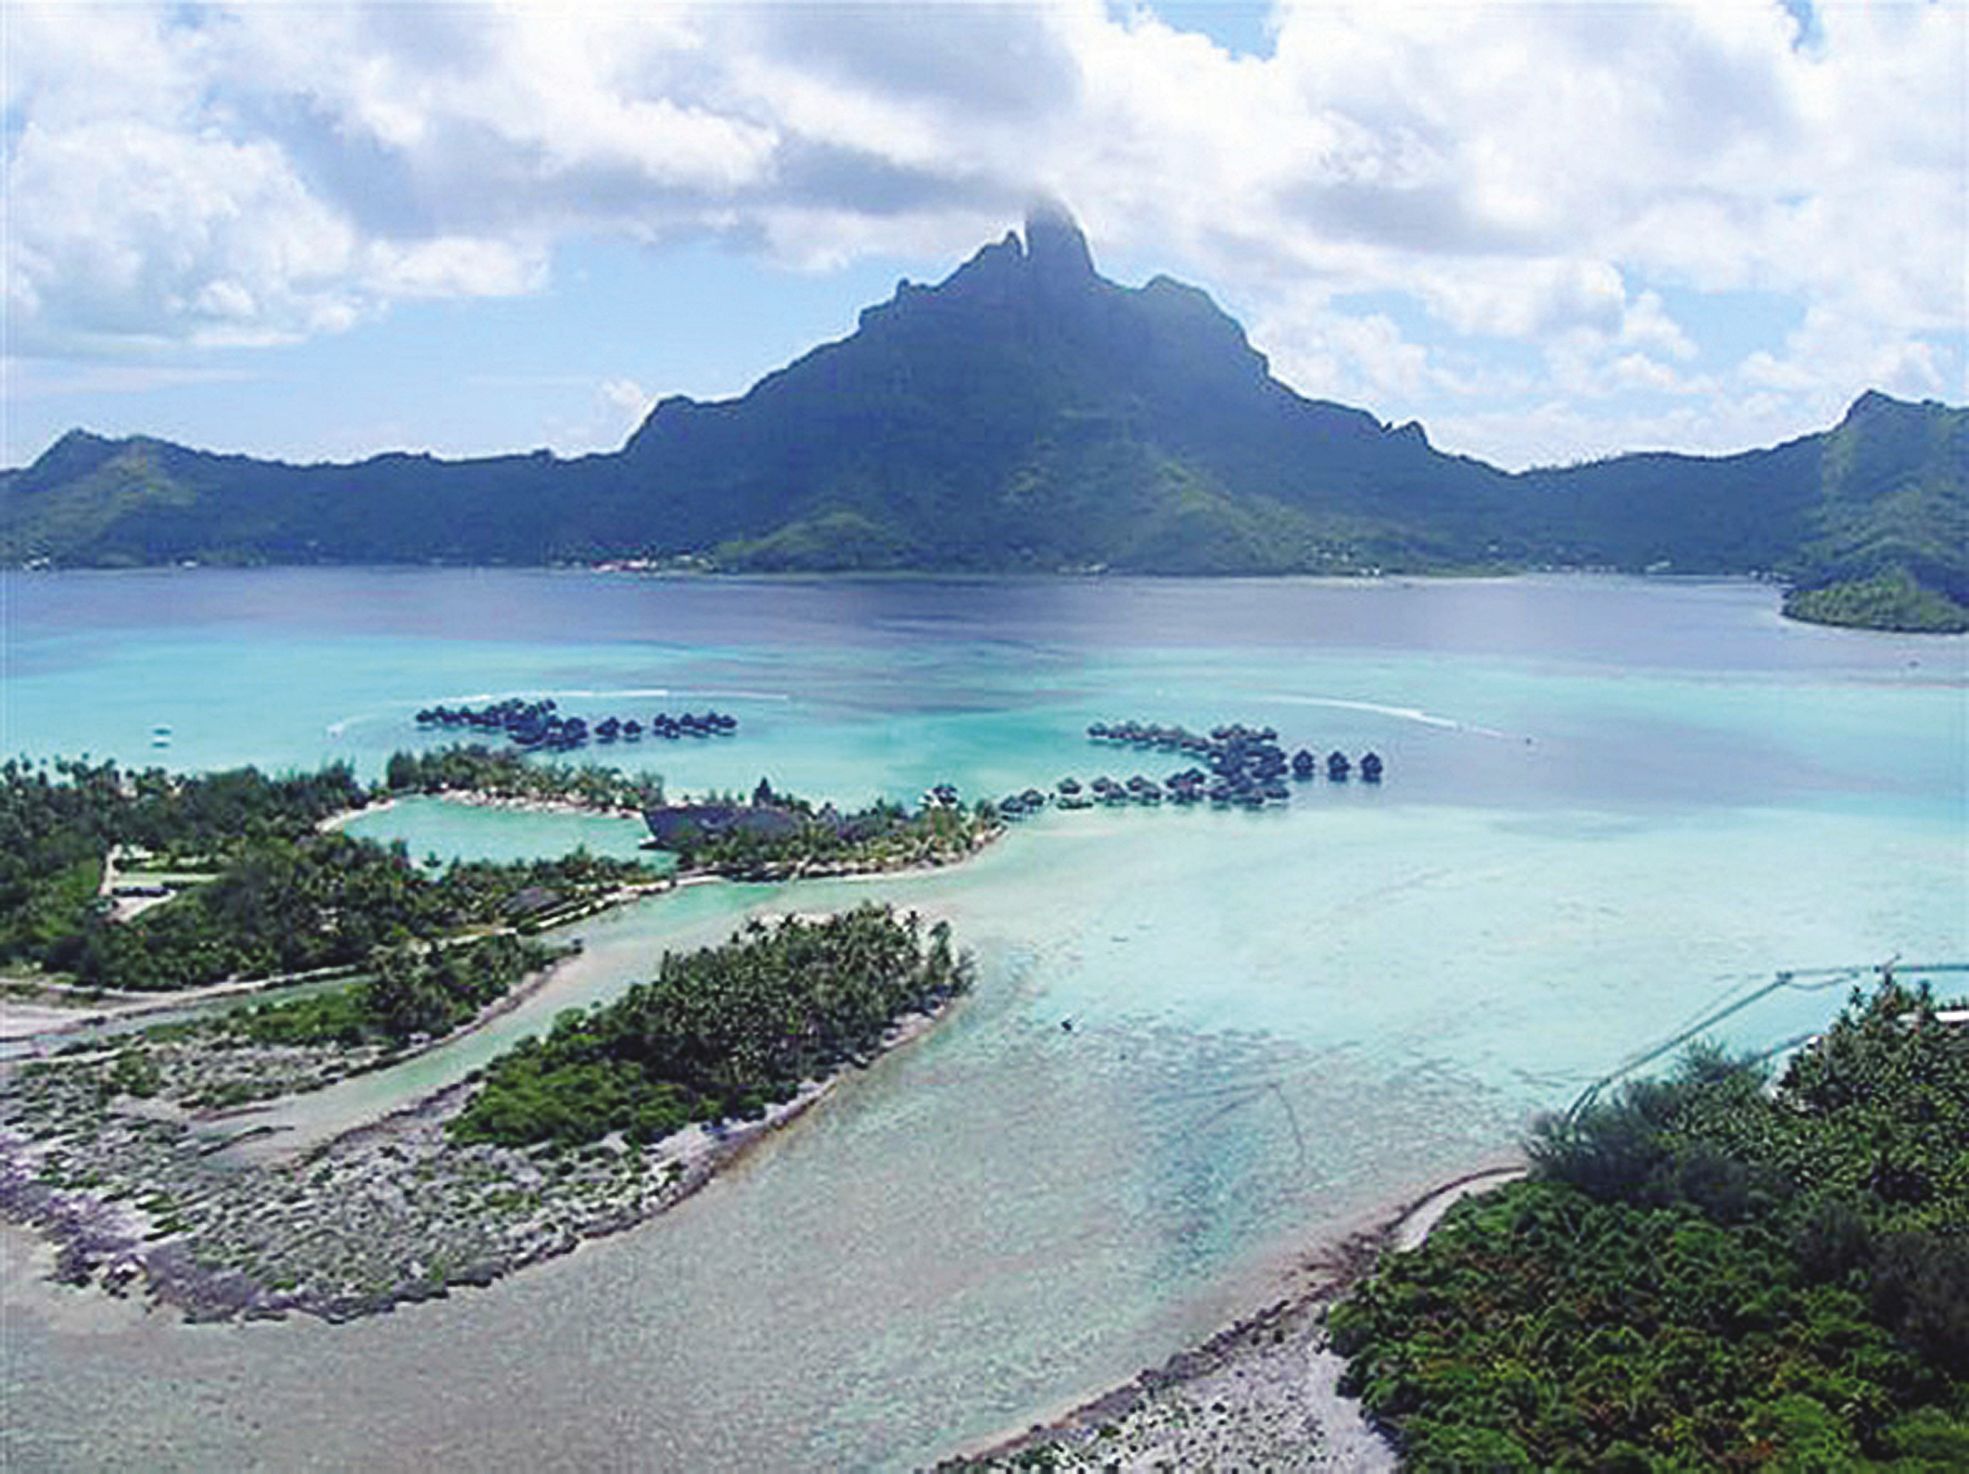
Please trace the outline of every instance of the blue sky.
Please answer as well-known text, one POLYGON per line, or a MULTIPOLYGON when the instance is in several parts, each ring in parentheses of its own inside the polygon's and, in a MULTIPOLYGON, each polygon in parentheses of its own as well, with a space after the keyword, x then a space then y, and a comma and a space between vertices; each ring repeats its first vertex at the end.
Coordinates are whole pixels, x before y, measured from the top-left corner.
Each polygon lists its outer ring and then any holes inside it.
POLYGON ((841 336, 901 278, 938 280, 1044 192, 1079 214, 1105 273, 1131 283, 1161 271, 1209 288, 1299 391, 1426 424, 1436 444, 1518 466, 1646 447, 1731 450, 1823 427, 1865 388, 1963 401, 1969 248, 1965 10, 1931 3, 1814 10, 1802 0, 1674 4, 1059 4, 252 7, 6 7, 1 132, 8 189, 0 462, 23 463, 72 425, 298 460, 402 448, 449 454, 613 448, 658 395, 731 395, 821 340, 841 336))

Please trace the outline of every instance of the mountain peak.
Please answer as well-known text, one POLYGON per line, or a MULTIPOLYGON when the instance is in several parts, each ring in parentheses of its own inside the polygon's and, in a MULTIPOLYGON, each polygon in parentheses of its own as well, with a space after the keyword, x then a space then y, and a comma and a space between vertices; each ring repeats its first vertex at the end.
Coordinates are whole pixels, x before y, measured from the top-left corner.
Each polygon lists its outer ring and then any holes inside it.
POLYGON ((1874 424, 1885 422, 1912 422, 1926 416, 1949 411, 1950 406, 1932 399, 1919 400, 1901 399, 1869 387, 1852 402, 1841 421, 1841 425, 1874 424))
POLYGON ((1086 238, 1071 213, 1058 200, 1042 199, 1033 203, 1026 213, 1024 227, 1026 254, 1034 275, 1042 283, 1074 284, 1094 280, 1096 273, 1086 238))
POLYGON ((1857 397, 1849 407, 1844 418, 1849 421, 1858 418, 1881 413, 1896 408, 1910 407, 1877 389, 1869 388, 1857 397))
POLYGON ((70 429, 35 459, 27 469, 37 473, 58 476, 75 474, 103 459, 121 443, 79 427, 70 429))

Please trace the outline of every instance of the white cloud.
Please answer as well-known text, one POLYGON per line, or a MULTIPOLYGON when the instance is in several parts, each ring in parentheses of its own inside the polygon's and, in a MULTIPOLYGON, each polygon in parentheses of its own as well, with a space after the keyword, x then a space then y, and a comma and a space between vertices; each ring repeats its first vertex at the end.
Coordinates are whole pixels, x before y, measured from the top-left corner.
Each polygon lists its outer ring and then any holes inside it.
POLYGON ((457 236, 448 236, 413 242, 378 241, 371 244, 363 273, 369 285, 390 297, 510 296, 538 288, 546 278, 546 255, 538 243, 457 236))
POLYGON ((1835 410, 1851 397, 1850 386, 1856 382, 1907 398, 1963 394, 1962 382, 1951 383, 1935 344, 1914 335, 1881 331, 1834 310, 1817 304, 1808 310, 1799 326, 1787 336, 1780 351, 1754 350, 1737 367, 1738 378, 1755 389, 1787 395, 1823 414, 1835 410))
POLYGON ((598 386, 597 393, 604 404, 625 420, 630 427, 640 423, 654 406, 656 397, 631 378, 617 377, 605 380, 598 386))
POLYGON ((1809 48, 1776 0, 1660 0, 1649 5, 1317 2, 1277 6, 1271 56, 1237 56, 1142 9, 1066 0, 1042 6, 714 6, 585 4, 15 8, 5 69, 6 304, 16 353, 287 341, 345 328, 408 298, 512 296, 544 285, 559 242, 599 233, 655 242, 705 231, 799 269, 824 270, 873 252, 952 260, 998 230, 1038 188, 1070 200, 1101 247, 1205 283, 1244 308, 1281 372, 1308 392, 1359 396, 1382 414, 1422 415, 1445 444, 1462 424, 1497 449, 1509 407, 1591 401, 1577 416, 1527 411, 1523 457, 1574 428, 1584 452, 1605 428, 1713 431, 1652 401, 1722 391, 1745 422, 1804 425, 1864 386, 1958 394, 1969 275, 1969 13, 1952 4, 1827 7, 1809 48), (1805 326, 1724 366, 1703 347, 1702 294, 1737 288, 1796 301, 1805 326), (1413 312, 1340 306, 1360 295, 1399 297, 1413 312))

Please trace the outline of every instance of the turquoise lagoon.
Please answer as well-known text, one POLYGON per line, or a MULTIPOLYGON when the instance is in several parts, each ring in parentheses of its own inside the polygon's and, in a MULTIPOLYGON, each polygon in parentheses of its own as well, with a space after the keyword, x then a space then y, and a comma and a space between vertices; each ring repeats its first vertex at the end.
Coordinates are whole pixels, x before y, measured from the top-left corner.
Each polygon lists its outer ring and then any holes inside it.
POLYGON ((421 796, 405 799, 358 815, 343 827, 348 834, 382 843, 402 842, 412 858, 428 863, 431 858, 509 862, 584 849, 596 855, 647 861, 655 871, 669 868, 669 857, 643 849, 649 833, 640 819, 590 814, 545 812, 468 804, 421 796))
MULTIPOLYGON (((1715 1031, 1734 1046, 1770 1048, 1824 1023, 1850 983, 1827 968, 1969 959, 1965 834, 1965 643, 1818 630, 1779 621, 1772 591, 1754 585, 1559 578, 1472 582, 868 580, 662 580, 566 573, 219 571, 6 577, 4 747, 196 766, 350 761, 375 773, 428 701, 540 692, 595 715, 717 706, 741 717, 736 739, 615 749, 685 793, 772 783, 849 804, 954 780, 971 795, 1169 766, 1080 738, 1094 717, 1270 721, 1292 745, 1382 751, 1390 773, 1381 789, 1317 783, 1283 813, 1140 811, 1045 815, 965 867, 932 875, 784 887, 701 886, 586 924, 584 955, 485 1036, 277 1110, 287 1150, 447 1083, 563 1007, 610 996, 666 947, 717 939, 748 911, 813 910, 877 895, 950 916, 981 962, 979 990, 935 1034, 851 1080, 823 1108, 667 1218, 477 1292, 346 1327, 300 1323, 195 1329, 41 1287, 25 1239, 4 1241, 6 1453, 22 1467, 908 1467, 1130 1376, 1275 1292, 1310 1248, 1394 1201, 1509 1148, 1530 1117, 1787 967, 1814 985, 1763 997, 1715 1031)), ((362 821, 367 832, 458 855, 632 842, 581 821, 413 804, 362 821)))

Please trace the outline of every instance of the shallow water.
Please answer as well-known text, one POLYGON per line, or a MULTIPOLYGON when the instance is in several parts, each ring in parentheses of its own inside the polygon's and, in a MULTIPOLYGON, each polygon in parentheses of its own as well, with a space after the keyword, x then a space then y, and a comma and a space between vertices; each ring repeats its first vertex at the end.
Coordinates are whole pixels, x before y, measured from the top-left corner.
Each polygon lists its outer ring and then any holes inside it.
POLYGON ((415 860, 514 862, 584 849, 597 856, 647 861, 653 870, 669 869, 669 858, 642 849, 649 830, 640 819, 591 814, 543 812, 477 806, 421 796, 402 799, 357 815, 342 826, 349 835, 384 844, 402 842, 415 860))
MULTIPOLYGON (((665 946, 715 939, 748 910, 807 910, 877 896, 948 914, 981 959, 980 988, 940 1030, 855 1079, 798 1127, 666 1219, 481 1291, 362 1324, 183 1329, 44 1291, 12 1244, 5 1275, 6 1454, 24 1466, 781 1467, 907 1465, 1129 1375, 1210 1331, 1324 1233, 1510 1144, 1527 1119, 1777 969, 1969 957, 1964 867, 1965 644, 1788 626, 1757 586, 1555 579, 1455 583, 649 580, 539 573, 217 573, 7 577, 6 748, 152 759, 150 726, 173 725, 172 764, 356 762, 366 773, 418 738, 408 716, 428 701, 521 691, 599 715, 718 705, 742 718, 737 738, 611 752, 661 771, 674 792, 773 783, 846 803, 956 780, 970 794, 1177 766, 1164 757, 1091 747, 1078 734, 1093 717, 1271 721, 1290 744, 1384 753, 1386 785, 1309 785, 1287 813, 1107 812, 1045 815, 961 869, 908 879, 686 890, 584 926, 585 955, 486 1036, 280 1109, 291 1145, 455 1078, 561 1007, 609 996, 665 946)), ((1847 984, 1815 976, 1732 1017, 1718 1036, 1762 1048, 1824 1023, 1847 984)), ((437 811, 448 853, 513 842, 509 814, 437 811)))

